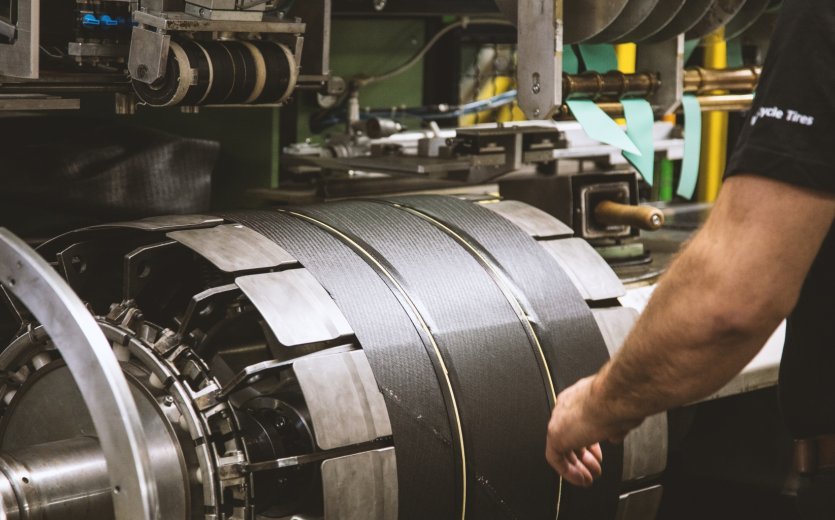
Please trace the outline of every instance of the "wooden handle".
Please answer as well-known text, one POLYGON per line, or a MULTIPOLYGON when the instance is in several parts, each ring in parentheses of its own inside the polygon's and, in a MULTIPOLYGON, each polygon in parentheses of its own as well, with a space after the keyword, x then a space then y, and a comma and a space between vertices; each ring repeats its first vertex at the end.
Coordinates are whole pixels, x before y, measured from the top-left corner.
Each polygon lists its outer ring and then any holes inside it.
POLYGON ((624 225, 636 227, 643 230, 650 231, 654 231, 660 229, 664 223, 664 216, 661 210, 648 206, 636 206, 618 203, 611 201, 603 201, 596 206, 594 215, 598 222, 605 225, 624 225))

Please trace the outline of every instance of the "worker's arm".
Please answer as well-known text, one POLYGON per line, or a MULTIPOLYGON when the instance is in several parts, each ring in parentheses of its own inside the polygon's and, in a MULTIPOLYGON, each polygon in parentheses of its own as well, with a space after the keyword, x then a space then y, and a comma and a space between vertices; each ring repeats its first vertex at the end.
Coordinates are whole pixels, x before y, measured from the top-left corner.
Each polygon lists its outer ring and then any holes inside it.
POLYGON ((708 396, 732 379, 755 355, 794 306, 807 273, 835 217, 835 198, 758 176, 742 175, 728 179, 708 220, 662 278, 647 307, 618 354, 594 377, 585 379, 560 394, 549 425, 547 455, 549 462, 571 483, 587 486, 600 471, 599 448, 593 445, 601 440, 622 440, 628 431, 641 423, 646 416, 708 396))

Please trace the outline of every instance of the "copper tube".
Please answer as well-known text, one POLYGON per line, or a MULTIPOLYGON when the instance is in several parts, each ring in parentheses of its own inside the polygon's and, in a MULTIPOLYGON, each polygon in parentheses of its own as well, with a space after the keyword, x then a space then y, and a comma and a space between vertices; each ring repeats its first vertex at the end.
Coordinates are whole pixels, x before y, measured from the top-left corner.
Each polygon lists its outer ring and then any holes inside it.
MULTIPOLYGON (((650 97, 660 85, 661 81, 657 74, 646 73, 627 74, 615 71, 605 73, 587 72, 575 75, 563 74, 563 94, 565 98, 583 98, 612 100, 624 97, 650 97)), ((703 94, 718 90, 733 92, 752 92, 756 87, 761 74, 761 67, 750 67, 720 70, 697 67, 684 70, 683 82, 685 92, 703 94)))
POLYGON ((657 74, 646 73, 626 74, 616 71, 612 71, 603 74, 595 72, 587 72, 576 75, 563 74, 563 96, 567 98, 616 99, 630 96, 647 97, 652 95, 661 83, 657 74))
MULTIPOLYGON (((730 94, 726 95, 719 95, 697 96, 702 112, 717 111, 745 111, 749 109, 753 101, 753 94, 730 94)), ((602 102, 597 104, 604 112, 613 117, 623 117, 623 107, 621 103, 617 102, 602 102)), ((566 105, 563 105, 555 117, 561 120, 571 119, 570 111, 566 105)))
POLYGON ((758 84, 761 74, 761 67, 748 67, 737 69, 708 69, 699 67, 684 70, 684 92, 703 94, 711 91, 720 90, 734 92, 752 92, 758 84))

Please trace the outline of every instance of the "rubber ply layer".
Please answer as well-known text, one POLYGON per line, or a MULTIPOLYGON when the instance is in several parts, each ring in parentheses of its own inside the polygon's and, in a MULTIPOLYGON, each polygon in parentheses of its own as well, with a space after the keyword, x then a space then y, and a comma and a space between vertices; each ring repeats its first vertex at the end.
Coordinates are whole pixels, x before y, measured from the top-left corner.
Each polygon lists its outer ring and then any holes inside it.
MULTIPOLYGON (((587 304, 566 274, 551 256, 531 237, 508 220, 478 204, 450 197, 436 196, 412 196, 380 200, 380 204, 398 204, 414 210, 441 223, 476 248, 501 271, 513 287, 513 293, 523 308, 538 338, 557 390, 561 391, 582 378, 593 374, 608 360, 609 356, 604 340, 587 304)), ((591 489, 581 489, 567 486, 563 488, 560 518, 612 518, 617 507, 618 488, 622 470, 622 446, 604 445, 604 474, 591 489)))
POLYGON ((500 289, 476 259, 450 237, 425 220, 393 207, 364 201, 351 201, 333 205, 323 205, 304 209, 299 212, 342 231, 389 265, 429 326, 448 369, 456 402, 447 406, 457 406, 462 425, 467 473, 466 494, 467 518, 482 520, 516 518, 549 518, 556 509, 558 482, 544 459, 544 437, 550 412, 548 394, 526 332, 518 316, 500 289), (513 457, 508 456, 508 447, 513 449, 513 457))
POLYGON ((607 348, 585 301, 554 259, 532 238, 505 218, 476 204, 452 198, 431 196, 334 203, 281 212, 251 212, 226 216, 271 238, 295 256, 328 290, 352 326, 367 356, 387 403, 397 455, 400 519, 460 519, 465 509, 467 519, 554 519, 559 508, 559 519, 613 519, 618 501, 622 454, 619 447, 604 446, 605 474, 591 489, 582 490, 561 484, 544 459, 545 435, 555 393, 595 371, 608 359, 607 348))
POLYGON ((460 518, 459 486, 455 482, 460 470, 453 448, 454 439, 436 366, 427 351, 432 345, 415 324, 415 318, 395 292, 377 272, 348 246, 329 233, 307 222, 284 214, 262 211, 226 215, 230 219, 240 223, 275 241, 298 259, 330 293, 352 327, 369 360, 386 403, 392 427, 397 456, 399 518, 413 520, 460 518))

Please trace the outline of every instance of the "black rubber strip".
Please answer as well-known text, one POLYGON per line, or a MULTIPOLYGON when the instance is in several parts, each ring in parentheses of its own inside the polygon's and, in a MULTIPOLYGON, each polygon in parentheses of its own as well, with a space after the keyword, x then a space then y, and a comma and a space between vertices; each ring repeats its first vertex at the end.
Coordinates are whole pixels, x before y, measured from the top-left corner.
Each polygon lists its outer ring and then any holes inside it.
POLYGON ((213 74, 213 80, 203 104, 220 104, 225 102, 233 91, 235 84, 235 63, 229 49, 220 42, 214 41, 204 41, 199 44, 207 51, 212 64, 213 74))
POLYGON ((535 519, 552 517, 556 508, 558 485, 557 478, 544 459, 545 433, 550 413, 549 390, 544 383, 528 335, 515 310, 482 265, 457 242, 423 219, 390 206, 364 201, 347 202, 305 208, 300 212, 341 231, 381 261, 386 262, 427 321, 448 368, 463 427, 467 472, 467 518, 480 520, 501 519, 535 519))
POLYGON ((253 102, 257 104, 274 103, 281 99, 287 92, 292 74, 291 66, 283 50, 278 42, 268 41, 251 41, 261 52, 264 58, 266 66, 266 78, 265 87, 262 94, 253 102))
POLYGON ((189 58, 190 66, 196 70, 196 84, 190 87, 186 95, 180 104, 187 106, 198 104, 205 95, 211 85, 210 80, 210 67, 206 53, 198 43, 192 40, 183 39, 180 43, 189 58))
POLYGON ((275 241, 298 259, 330 293, 352 327, 368 358, 387 404, 397 456, 399 518, 407 520, 459 520, 461 507, 456 497, 458 489, 456 478, 459 474, 449 416, 436 367, 427 352, 431 347, 419 331, 404 304, 381 276, 349 247, 327 232, 303 220, 274 212, 259 211, 225 215, 229 219, 240 223, 275 241))
POLYGON ((251 52, 239 41, 225 41, 223 43, 232 55, 235 66, 234 73, 234 85, 230 94, 226 101, 228 104, 238 104, 242 103, 249 97, 253 90, 255 85, 255 70, 256 66, 251 52))
MULTIPOLYGON (((582 378, 594 373, 610 358, 603 338, 587 304, 559 264, 529 235, 501 216, 477 204, 455 198, 439 196, 393 197, 384 202, 406 206, 443 223, 478 248, 502 270, 516 287, 519 300, 532 321, 559 392, 582 378)), ((613 518, 617 507, 618 492, 622 471, 622 446, 604 444, 604 475, 590 489, 580 489, 564 485, 559 518, 607 519, 613 518)))

